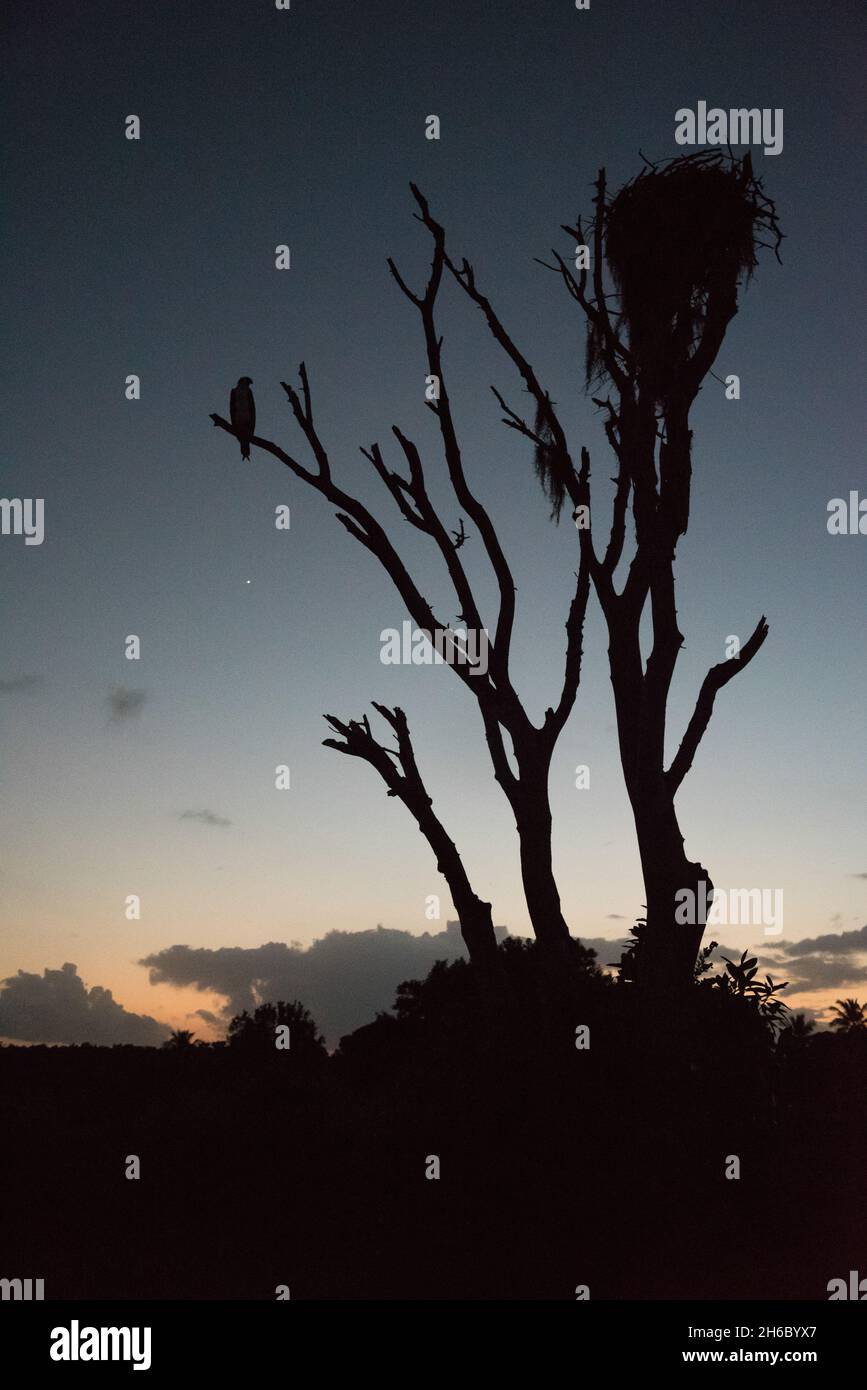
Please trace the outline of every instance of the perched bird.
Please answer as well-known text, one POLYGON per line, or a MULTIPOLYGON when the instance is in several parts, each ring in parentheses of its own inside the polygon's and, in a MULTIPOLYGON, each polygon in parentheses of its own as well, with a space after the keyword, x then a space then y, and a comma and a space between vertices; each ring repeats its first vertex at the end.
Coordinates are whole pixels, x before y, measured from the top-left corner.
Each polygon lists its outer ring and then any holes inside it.
POLYGON ((256 414, 254 397, 250 389, 253 380, 247 376, 242 376, 230 394, 230 421, 239 440, 242 459, 250 459, 250 441, 255 433, 256 414))

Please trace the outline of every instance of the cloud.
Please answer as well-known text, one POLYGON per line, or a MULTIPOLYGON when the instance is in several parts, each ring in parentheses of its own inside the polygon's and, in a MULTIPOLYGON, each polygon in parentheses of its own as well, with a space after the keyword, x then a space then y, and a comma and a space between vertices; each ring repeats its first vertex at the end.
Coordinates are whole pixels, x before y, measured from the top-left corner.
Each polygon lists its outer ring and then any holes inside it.
POLYGON ((583 946, 596 952, 597 959, 596 964, 602 967, 617 964, 623 952, 630 944, 630 939, 620 937, 616 938, 580 936, 580 941, 583 946))
POLYGON ((788 959, 781 964, 790 982, 790 993, 798 993, 810 990, 827 989, 836 989, 846 986, 860 985, 867 981, 867 965, 855 965, 851 961, 832 959, 824 959, 812 954, 788 959))
MULTIPOLYGON (((138 963, 150 970, 150 983, 194 988, 224 996, 226 1002, 220 1013, 223 1025, 233 1016, 264 1001, 298 999, 309 1009, 330 1045, 392 1006, 397 986, 405 980, 424 977, 436 960, 465 957, 465 949, 457 923, 448 923, 442 933, 415 935, 407 931, 378 928, 359 932, 331 931, 307 947, 274 942, 255 947, 196 948, 178 944, 145 957, 138 963)), ((497 928, 498 937, 506 935, 504 928, 497 928)))
POLYGON ((851 877, 862 880, 867 880, 867 872, 861 872, 849 875, 851 877))
POLYGON ((67 963, 59 970, 45 969, 43 976, 22 971, 0 982, 0 1036, 20 1041, 40 1043, 89 1043, 105 1045, 124 1043, 146 1046, 158 1046, 169 1034, 169 1028, 152 1017, 129 1012, 113 998, 110 990, 97 986, 87 989, 74 964, 67 963))
POLYGON ((10 694, 30 690, 40 685, 44 678, 35 674, 23 674, 15 677, 0 679, 0 694, 10 694))
POLYGON ((620 914, 608 913, 607 916, 607 920, 626 920, 624 915, 620 914))
MULTIPOLYGON (((867 981, 867 926, 857 930, 840 933, 830 933, 797 941, 779 941, 765 945, 749 944, 750 954, 757 957, 761 974, 770 974, 778 981, 787 980, 789 985, 783 997, 787 1003, 794 996, 808 991, 837 989, 847 986, 857 986, 867 981)), ((740 957, 744 946, 734 948, 719 946, 712 956, 713 961, 725 956, 734 960, 740 957)))
POLYGON ((113 722, 119 722, 136 717, 140 714, 148 694, 142 690, 131 689, 121 686, 113 687, 107 698, 110 708, 110 717, 113 722))
POLYGON ((232 824, 231 820, 221 816, 207 809, 194 810, 190 809, 181 812, 178 818, 182 820, 193 820, 209 826, 220 827, 227 827, 232 824))
POLYGON ((819 953, 836 955, 841 954, 867 953, 867 924, 860 929, 836 934, 827 934, 814 938, 809 938, 795 942, 781 943, 781 949, 789 955, 799 955, 811 953, 819 953))
POLYGON ((207 1009, 199 1009, 188 1015, 189 1017, 194 1018, 198 1017, 210 1025, 219 1026, 221 1022, 219 1017, 207 1009))

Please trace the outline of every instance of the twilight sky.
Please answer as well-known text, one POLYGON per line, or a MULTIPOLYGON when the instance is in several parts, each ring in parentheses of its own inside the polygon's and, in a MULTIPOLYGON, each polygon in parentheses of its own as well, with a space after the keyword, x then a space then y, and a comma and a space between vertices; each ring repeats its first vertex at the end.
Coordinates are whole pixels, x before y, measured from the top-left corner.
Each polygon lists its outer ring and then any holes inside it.
MULTIPOLYGON (((268 942, 310 944, 330 930, 442 931, 454 913, 425 841, 370 767, 322 748, 323 712, 358 717, 371 699, 403 705, 434 802, 497 922, 527 934, 512 816, 491 775, 476 704, 447 668, 383 666, 379 634, 407 616, 389 581, 317 496, 266 455, 241 464, 236 443, 209 423, 240 375, 253 377, 259 431, 308 461, 278 382, 307 361, 317 421, 339 481, 374 507, 439 610, 457 613, 434 557, 402 520, 357 446, 379 440, 394 467, 393 422, 420 442, 436 497, 446 499, 435 423, 423 406, 425 366, 417 317, 386 272, 387 254, 418 287, 430 254, 407 188, 415 180, 560 406, 574 449, 590 446, 599 501, 613 465, 596 410, 582 392, 583 326, 558 282, 532 259, 572 245, 558 228, 590 209, 590 183, 603 162, 615 187, 651 158, 673 156, 676 109, 697 104, 784 109, 783 153, 752 152, 786 231, 781 267, 765 254, 715 367, 742 379, 737 403, 711 378, 694 409, 694 501, 678 564, 680 626, 686 635, 669 714, 676 747, 706 669, 765 612, 771 635, 750 670, 726 687, 678 804, 689 853, 707 865, 717 886, 783 889, 786 943, 812 942, 796 1004, 818 1007, 840 993, 865 994, 867 922, 863 625, 866 536, 827 534, 827 502, 867 483, 863 462, 861 199, 855 195, 864 107, 858 80, 863 25, 858 4, 596 0, 582 13, 569 1, 297 0, 283 13, 269 0, 183 0, 182 4, 18 3, 9 21, 2 106, 9 143, 3 246, 3 497, 45 498, 44 544, 1 536, 0 746, 3 764, 0 979, 75 963, 85 984, 111 990, 127 1010, 210 1035, 196 1008, 219 1013, 241 978, 272 979, 253 951, 268 942), (140 961, 182 943, 202 952, 233 948, 232 977, 186 960, 154 987, 140 961), (442 894, 441 922, 425 920, 425 896, 442 894), (274 767, 291 766, 291 791, 274 789, 274 767), (125 919, 126 895, 141 895, 141 921, 125 919), (126 635, 141 637, 141 660, 124 659, 126 635), (291 247, 291 270, 274 269, 277 245, 291 247), (128 114, 141 117, 141 140, 123 137, 128 114), (124 398, 129 373, 141 376, 141 400, 124 398), (291 530, 274 529, 278 505, 291 507, 291 530), (428 114, 440 116, 441 140, 424 138, 428 114)), ((522 393, 471 307, 450 289, 439 307, 450 385, 470 480, 493 514, 519 586, 514 677, 536 719, 556 697, 577 536, 570 524, 551 525, 522 441, 500 425, 491 381, 518 407, 522 393)), ((643 902, 637 852, 618 763, 602 623, 591 602, 581 691, 554 760, 555 857, 566 918, 580 937, 621 937, 643 902), (590 765, 590 790, 575 790, 575 765, 590 765)), ((726 946, 762 946, 761 927, 720 928, 726 946)), ((472 537, 462 555, 482 574, 479 540, 472 537)), ((34 1021, 49 990, 29 980, 34 1021)))

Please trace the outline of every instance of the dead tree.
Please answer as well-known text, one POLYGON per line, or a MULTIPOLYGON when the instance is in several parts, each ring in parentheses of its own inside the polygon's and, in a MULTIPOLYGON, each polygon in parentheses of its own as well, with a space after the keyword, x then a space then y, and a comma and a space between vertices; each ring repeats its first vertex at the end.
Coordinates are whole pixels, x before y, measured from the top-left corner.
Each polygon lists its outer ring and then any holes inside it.
MULTIPOLYGON (((499 598, 494 634, 488 637, 488 669, 482 673, 479 663, 456 661, 451 667, 477 701, 495 777, 513 809, 518 836, 523 887, 533 932, 548 956, 559 960, 572 959, 572 939, 563 915, 552 863, 551 842, 552 822, 548 789, 549 772, 555 744, 574 706, 580 679, 583 625, 590 588, 589 557, 580 555, 575 588, 567 618, 564 672, 558 697, 539 725, 532 723, 514 686, 510 669, 511 642, 515 615, 515 583, 489 513, 468 483, 448 391, 435 309, 448 259, 443 228, 435 221, 422 194, 413 186, 418 215, 433 240, 433 257, 426 286, 419 295, 410 290, 392 260, 387 261, 392 276, 420 315, 429 374, 438 381, 438 399, 426 402, 438 421, 445 468, 462 515, 468 518, 481 542, 497 583, 499 598)), ((271 440, 254 436, 250 444, 277 459, 338 509, 337 518, 350 534, 379 560, 394 584, 418 630, 428 636, 447 631, 418 588, 382 525, 365 505, 334 482, 330 457, 315 425, 306 367, 300 364, 300 393, 285 381, 281 383, 316 466, 309 469, 271 440)), ((468 630, 487 633, 460 551, 466 539, 462 521, 454 540, 431 502, 419 447, 396 426, 391 428, 406 464, 407 474, 388 469, 377 442, 362 450, 384 484, 406 523, 432 541, 443 561, 468 630)), ((234 435, 231 424, 215 413, 213 423, 234 435)))
MULTIPOLYGON (((672 763, 665 766, 666 703, 683 637, 677 622, 674 570, 676 547, 688 524, 691 474, 690 409, 715 359, 737 306, 738 290, 756 264, 762 233, 770 234, 775 253, 781 240, 774 207, 755 180, 748 155, 741 163, 713 152, 703 152, 649 167, 609 202, 604 169, 596 181, 595 214, 589 230, 592 268, 576 271, 556 252, 553 267, 587 318, 587 385, 605 381, 610 395, 592 398, 605 412, 605 431, 619 464, 609 537, 603 555, 597 553, 591 523, 589 454, 582 448, 580 468, 573 465, 555 408, 477 285, 470 266, 449 266, 456 280, 482 310, 494 336, 515 365, 536 404, 536 426, 532 430, 505 403, 505 423, 527 435, 535 444, 535 466, 558 518, 567 496, 575 507, 582 556, 606 620, 621 762, 634 817, 647 900, 632 964, 637 978, 664 986, 690 981, 704 926, 698 904, 712 899, 712 883, 702 864, 687 859, 674 802, 709 721, 716 692, 751 661, 768 634, 763 616, 738 656, 713 667, 704 680, 694 712, 672 763), (623 555, 630 498, 636 543, 622 588, 616 588, 615 573, 623 555), (682 890, 692 891, 696 920, 682 926, 676 916, 682 890), (642 616, 649 603, 653 645, 645 664, 639 638, 642 616)), ((585 234, 580 220, 575 228, 563 227, 584 248, 585 234)), ((588 259, 577 255, 576 269, 588 259)))

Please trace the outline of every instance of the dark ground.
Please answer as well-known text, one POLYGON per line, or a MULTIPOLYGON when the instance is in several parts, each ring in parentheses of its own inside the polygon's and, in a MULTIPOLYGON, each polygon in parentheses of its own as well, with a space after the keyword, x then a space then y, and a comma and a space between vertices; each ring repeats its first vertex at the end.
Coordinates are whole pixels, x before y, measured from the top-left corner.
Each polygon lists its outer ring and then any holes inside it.
POLYGON ((315 1048, 274 1051, 273 1029, 241 1046, 171 1050, 77 1047, 0 1048, 3 1206, 0 1276, 43 1277, 48 1299, 274 1299, 277 1284, 290 1285, 292 1299, 574 1299, 576 1285, 587 1284, 593 1299, 825 1299, 828 1280, 867 1267, 867 1034, 779 1041, 753 1006, 704 983, 671 1015, 623 987, 588 975, 567 1003, 541 1010, 538 981, 521 995, 510 1023, 489 1027, 465 966, 453 966, 406 993, 399 1011, 352 1035, 331 1059, 315 1048), (575 1023, 591 1025, 590 1050, 574 1048, 575 1023), (141 1180, 124 1177, 129 1154, 141 1157, 141 1180), (724 1177, 729 1154, 740 1157, 740 1180, 724 1177), (425 1178, 426 1159, 439 1155, 440 1180, 425 1178))

